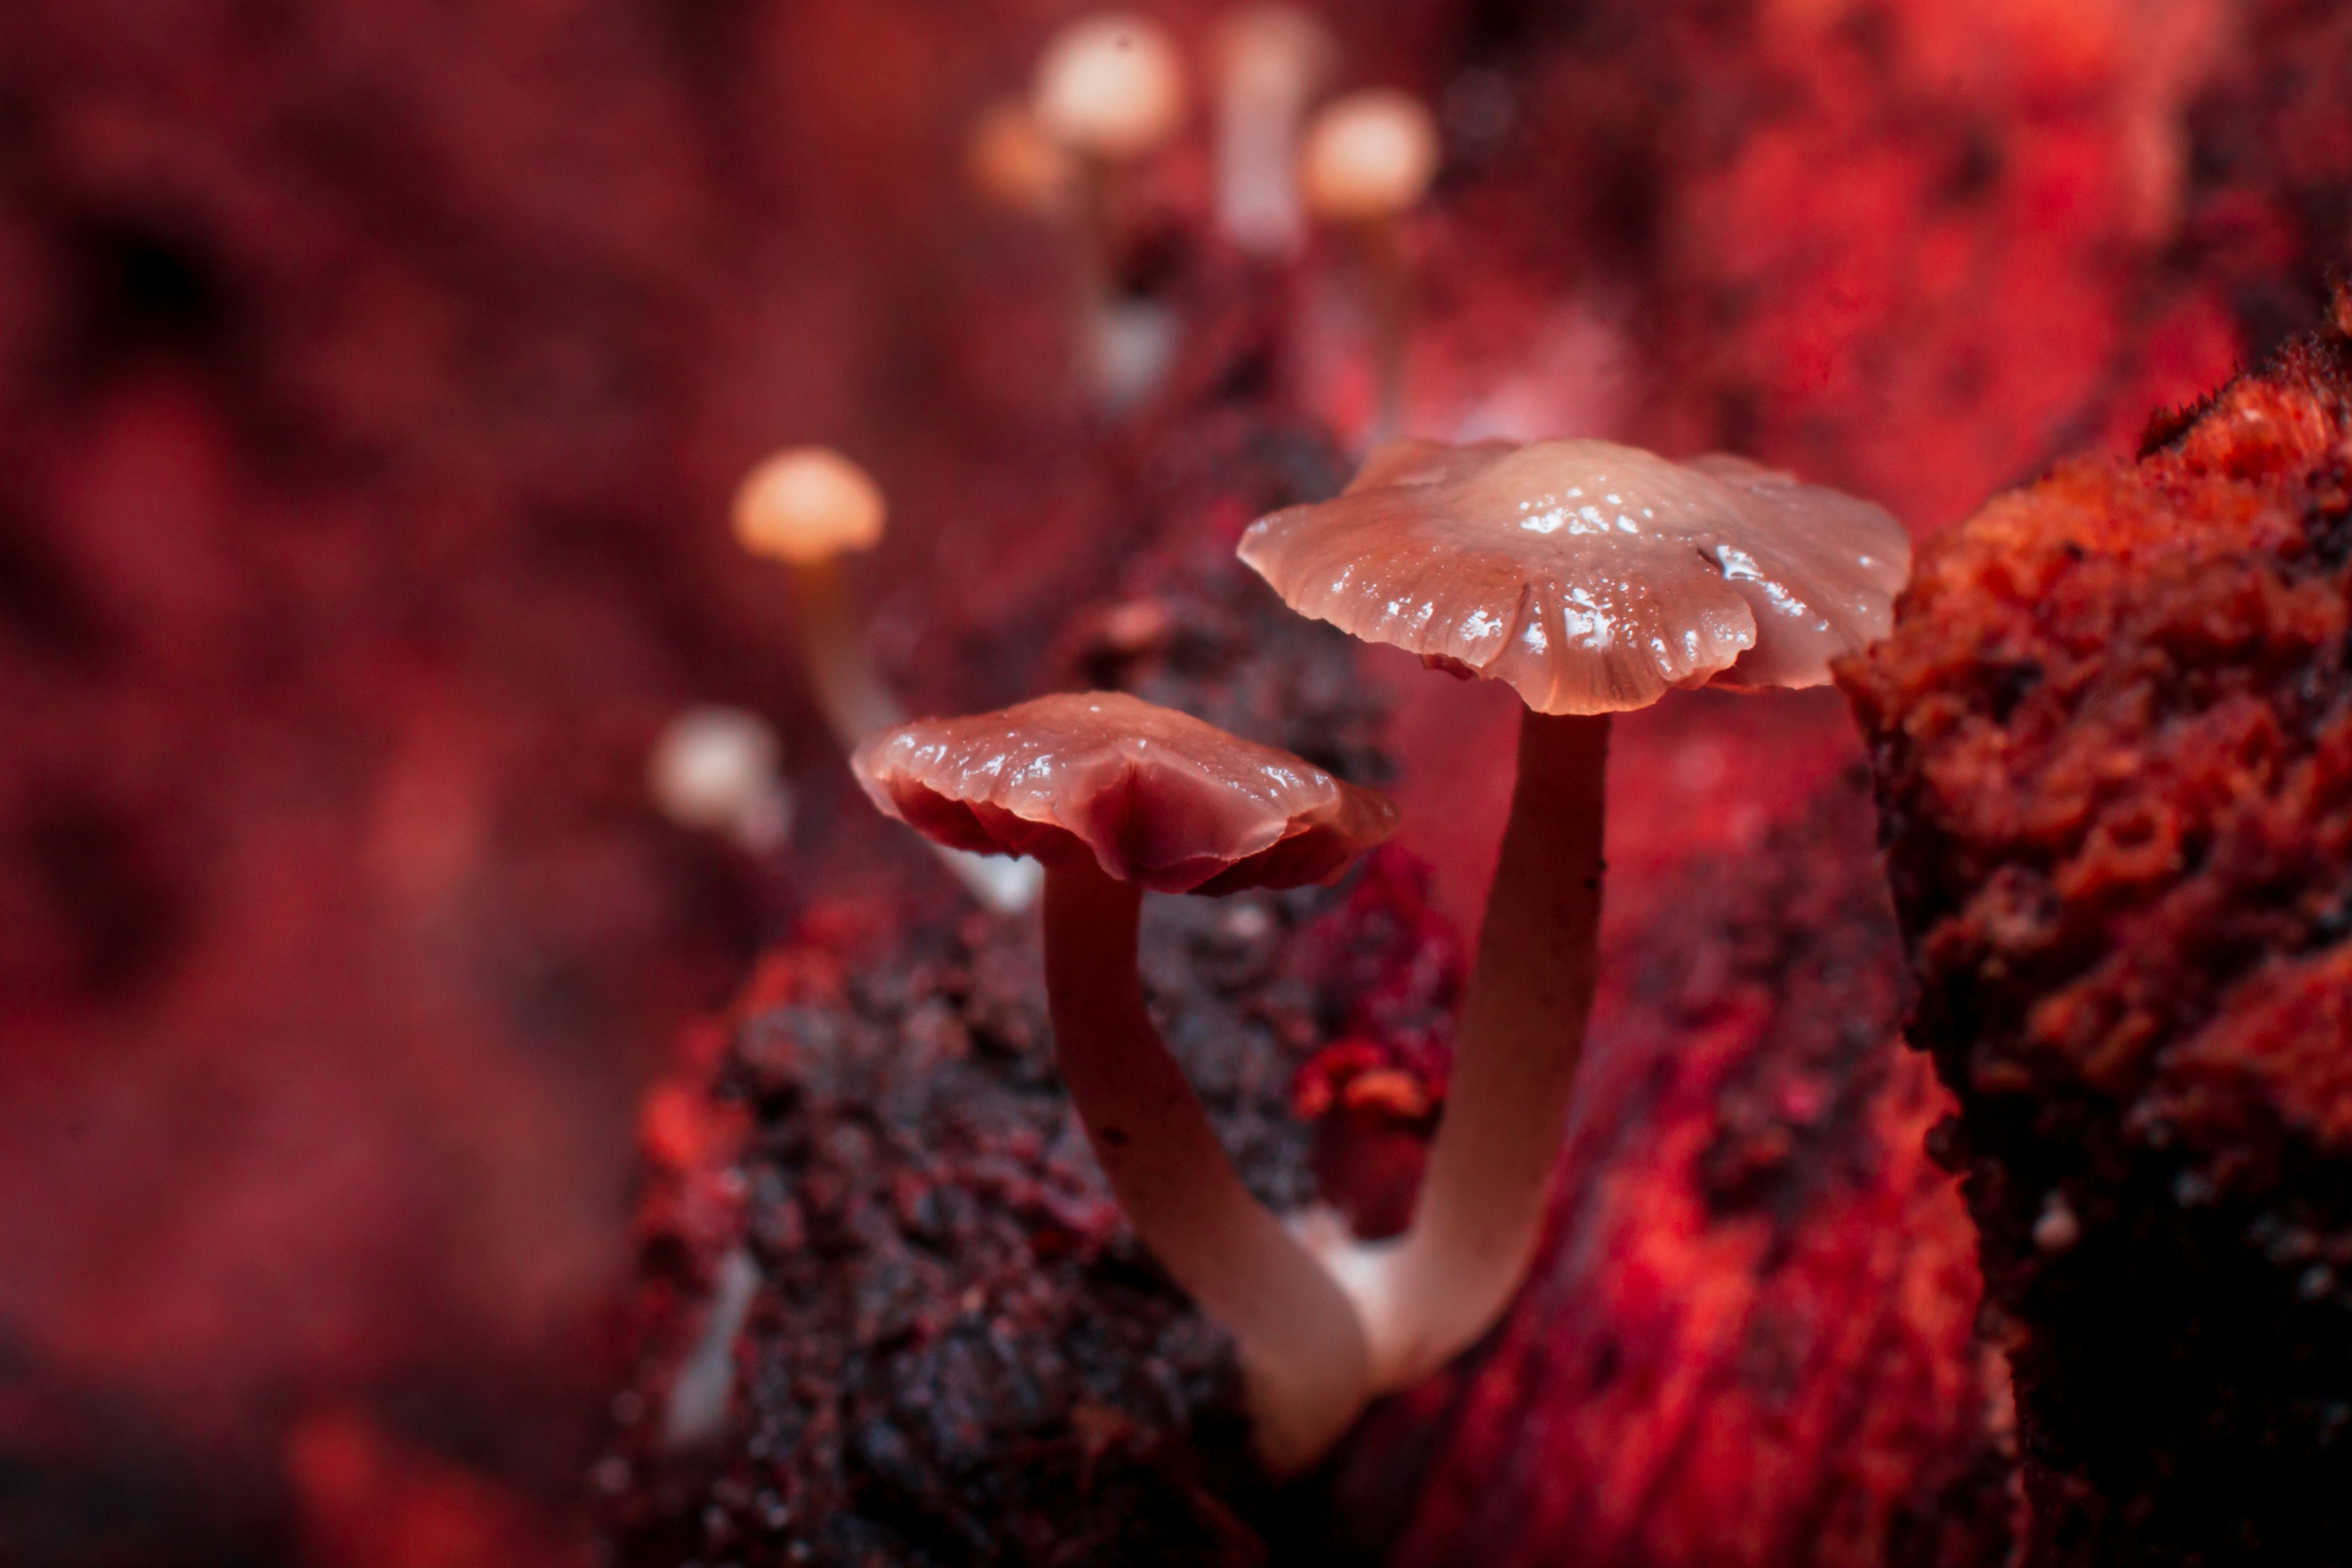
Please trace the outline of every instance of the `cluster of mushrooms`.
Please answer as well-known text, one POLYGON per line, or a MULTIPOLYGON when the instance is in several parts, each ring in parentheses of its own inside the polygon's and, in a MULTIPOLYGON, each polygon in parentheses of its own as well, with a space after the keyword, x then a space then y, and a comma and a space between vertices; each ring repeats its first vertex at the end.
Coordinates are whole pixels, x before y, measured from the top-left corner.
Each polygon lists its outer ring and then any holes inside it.
MULTIPOLYGON (((1243 253, 1276 262, 1297 257, 1313 220, 1345 233, 1358 259, 1369 306, 1378 433, 1397 429, 1403 408, 1403 367, 1412 292, 1399 223, 1426 193, 1440 162, 1436 120, 1415 98, 1394 89, 1365 89, 1323 97, 1337 73, 1339 47, 1319 18, 1293 6, 1265 4, 1228 14, 1207 38, 1215 152, 1215 222, 1224 239, 1243 253)), ((1105 11, 1077 19, 1053 35, 1039 56, 1028 93, 990 105, 973 120, 966 152, 971 182, 987 202, 1067 230, 1077 251, 1079 355, 1102 408, 1117 413, 1145 397, 1166 367, 1180 327, 1163 304, 1122 291, 1111 259, 1131 219, 1139 172, 1183 129, 1192 91, 1182 49, 1161 26, 1141 16, 1105 11)), ((734 501, 734 533, 745 549, 788 569, 804 667, 830 727, 845 748, 906 716, 868 658, 841 561, 880 542, 887 509, 883 492, 866 471, 830 448, 795 447, 774 454, 747 476, 734 501)), ((740 708, 703 705, 677 713, 648 750, 646 789, 653 804, 679 827, 722 835, 755 857, 774 853, 788 841, 793 812, 780 736, 763 716, 740 708)), ((1037 866, 943 850, 942 857, 986 908, 1017 914, 1037 898, 1037 866)))
POLYGON ((1906 534, 1873 504, 1719 454, 1684 464, 1599 440, 1394 444, 1377 447, 1342 496, 1265 516, 1246 531, 1238 554, 1295 609, 1459 676, 1503 680, 1525 701, 1511 810, 1484 915, 1447 1100, 1410 1227, 1392 1241, 1359 1242, 1327 1215, 1276 1216, 1248 1191, 1147 1011, 1135 965, 1142 893, 1219 894, 1331 881, 1397 826, 1393 803, 1289 755, 1120 693, 1061 694, 987 714, 894 725, 863 740, 852 766, 875 804, 945 849, 972 857, 1022 856, 1043 866, 1045 977, 1059 1067, 1091 1146, 1130 1226, 1174 1280, 1234 1336, 1263 1458, 1276 1471, 1310 1465, 1373 1396, 1421 1379, 1478 1338, 1499 1316, 1531 1260, 1563 1134, 1596 980, 1606 758, 1611 716, 1687 686, 1781 687, 1822 684, 1832 661, 1884 635, 1910 565, 1906 534))
MULTIPOLYGON (((1450 444, 1412 439, 1379 444, 1339 497, 1273 513, 1246 530, 1238 555, 1296 610, 1460 677, 1502 680, 1525 701, 1510 814, 1485 911, 1445 1103, 1409 1227, 1392 1240, 1360 1241, 1329 1211, 1277 1216, 1249 1192, 1148 1013, 1135 967, 1142 893, 1213 894, 1330 882, 1398 826, 1393 802, 1286 754, 1120 693, 1057 694, 982 716, 908 721, 866 652, 839 559, 880 539, 886 503, 871 476, 835 451, 795 447, 756 467, 736 496, 738 541, 790 570, 805 666, 818 701, 875 805, 924 834, 982 904, 1010 915, 1044 898, 1045 977, 1059 1067, 1095 1155, 1135 1235, 1237 1343, 1262 1457, 1277 1472, 1311 1465, 1372 1397, 1423 1379, 1492 1326, 1530 1264, 1561 1144, 1596 983, 1610 716, 1646 706, 1678 686, 1792 687, 1825 683, 1832 661, 1884 636, 1910 565, 1906 533, 1879 507, 1725 455, 1683 464, 1601 440, 1450 444)), ((1396 419, 1404 292, 1392 224, 1434 172, 1436 135, 1425 110, 1397 92, 1349 94, 1307 117, 1333 57, 1319 23, 1277 8, 1240 14, 1218 35, 1220 222, 1234 245, 1272 255, 1301 243, 1299 206, 1354 231, 1381 305, 1376 344, 1386 427, 1396 419)), ((1112 15, 1075 24, 1045 49, 1031 97, 984 114, 972 141, 975 177, 1008 203, 1076 220, 1098 291, 1121 172, 1174 131, 1186 91, 1175 45, 1149 21, 1112 15)), ((681 721, 656 749, 650 785, 670 813, 765 849, 781 836, 774 737, 747 716, 704 712, 681 721)), ((1109 375, 1132 333, 1106 295, 1089 329, 1109 375)))
MULTIPOLYGON (((1310 12, 1275 4, 1228 14, 1207 38, 1214 152, 1214 221, 1223 237, 1243 254, 1276 261, 1297 256, 1314 221, 1346 234, 1358 262, 1369 309, 1380 433, 1394 433, 1402 417, 1403 361, 1412 292, 1398 223, 1426 192, 1440 164, 1437 122, 1418 99, 1394 89, 1359 89, 1318 101, 1338 72, 1339 44, 1310 12)), ((992 104, 973 121, 966 162, 979 193, 1000 206, 1071 229, 1079 252, 1077 331, 1100 402, 1113 412, 1134 403, 1154 384, 1176 329, 1165 308, 1118 287, 1113 257, 1132 214, 1139 168, 1182 130, 1191 92, 1182 50, 1164 28, 1142 16, 1113 12, 1085 16, 1052 37, 1039 57, 1029 93, 992 104)))

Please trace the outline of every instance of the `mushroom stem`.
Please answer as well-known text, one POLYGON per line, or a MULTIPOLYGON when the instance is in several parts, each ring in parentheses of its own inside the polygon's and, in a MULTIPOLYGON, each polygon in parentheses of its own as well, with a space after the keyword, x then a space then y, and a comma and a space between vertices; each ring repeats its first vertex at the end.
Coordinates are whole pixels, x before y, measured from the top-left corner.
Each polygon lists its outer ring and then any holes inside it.
POLYGON ((1091 389, 1107 398, 1110 392, 1114 319, 1118 307, 1117 251, 1123 197, 1120 171, 1104 157, 1082 152, 1076 155, 1077 251, 1076 290, 1073 304, 1078 355, 1091 389))
MULTIPOLYGON (((790 574, 802 650, 811 685, 829 726, 845 750, 853 750, 865 737, 904 722, 906 714, 873 664, 837 558, 792 563, 790 574)), ((934 852, 983 906, 998 914, 1017 914, 1035 903, 1039 874, 1034 862, 1004 856, 983 856, 934 843, 934 852)))
POLYGON ((1300 106, 1297 99, 1239 89, 1229 91, 1217 125, 1217 209, 1220 226, 1239 247, 1256 255, 1283 256, 1298 249, 1305 230, 1295 191, 1294 153, 1300 106))
POLYGON ((790 574, 802 649, 812 687, 830 727, 845 749, 854 748, 865 737, 906 721, 903 711, 874 666, 837 558, 792 565, 790 574))
POLYGON ((1523 1278, 1538 1239, 1595 991, 1601 901, 1603 807, 1610 717, 1548 715, 1523 713, 1513 799, 1469 984, 1456 1061, 1412 1226, 1381 1261, 1370 1312, 1378 1386, 1402 1387, 1442 1365, 1491 1327, 1523 1278))
POLYGON ((1079 262, 1075 316, 1077 353, 1097 405, 1106 413, 1118 415, 1145 400, 1163 381, 1175 347, 1174 319, 1167 303, 1125 290, 1120 275, 1120 235, 1126 231, 1130 174, 1124 167, 1096 155, 1079 154, 1079 262))
POLYGON ((1374 444, 1394 439, 1402 434, 1404 415, 1404 368, 1412 307, 1412 279, 1395 217, 1384 214, 1362 219, 1351 225, 1353 245, 1364 277, 1377 401, 1370 442, 1374 444))
POLYGON ((1178 1284, 1234 1334, 1249 1385, 1260 1453, 1277 1470, 1303 1469, 1343 1430, 1369 1396, 1370 1352, 1357 1311, 1331 1276, 1241 1181, 1189 1082, 1148 1014, 1136 967, 1140 891, 1108 876, 1087 856, 1075 854, 1047 867, 1045 899, 1045 964, 1060 1069, 1098 1162, 1130 1226, 1178 1284))

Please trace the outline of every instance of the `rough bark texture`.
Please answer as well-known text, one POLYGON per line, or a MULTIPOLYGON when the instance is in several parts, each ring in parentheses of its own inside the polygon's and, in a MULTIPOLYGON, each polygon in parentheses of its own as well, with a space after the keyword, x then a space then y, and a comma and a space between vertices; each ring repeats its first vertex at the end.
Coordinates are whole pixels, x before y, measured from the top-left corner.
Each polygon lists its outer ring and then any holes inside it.
POLYGON ((2011 1357, 2038 1563, 2345 1562, 2352 1504, 2352 694, 2346 640, 2352 615, 2352 300, 2337 296, 2336 323, 2187 413, 2157 421, 2137 463, 2072 462, 1929 545, 1891 639, 1843 677, 1871 736, 1895 893, 1921 994, 1914 1032, 1963 1105, 1947 1144, 1980 1231, 1992 1333, 2011 1357))
POLYGON ((2003 1377, 1971 1333, 1978 1292, 1968 1227, 1950 1180, 1926 1160, 1921 1137, 1948 1102, 1895 1036, 1903 1001, 1895 930, 1873 855, 1862 781, 1851 772, 1832 781, 1747 854, 1694 859, 1656 891, 1653 915, 1610 943, 1571 1153, 1556 1190, 1550 1232, 1528 1287, 1500 1328, 1458 1365, 1372 1415, 1342 1469, 1343 1517, 1400 1564, 1996 1564, 2011 1537, 2003 1377))

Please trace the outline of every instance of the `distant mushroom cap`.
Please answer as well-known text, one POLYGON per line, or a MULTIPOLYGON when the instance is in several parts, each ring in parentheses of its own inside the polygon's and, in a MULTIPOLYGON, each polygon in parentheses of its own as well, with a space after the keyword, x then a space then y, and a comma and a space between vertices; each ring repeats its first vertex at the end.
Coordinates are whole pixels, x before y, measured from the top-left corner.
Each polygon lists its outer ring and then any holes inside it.
POLYGON ((1067 150, 1044 134, 1025 102, 1008 100, 991 105, 974 120, 966 146, 966 170, 973 186, 987 201, 1008 210, 1035 215, 1050 215, 1066 206, 1075 182, 1073 161, 1067 150))
POLYGON ((858 749, 852 765, 876 806, 942 844, 976 852, 1033 855, 1049 865, 1085 852, 1115 878, 1160 892, 1222 894, 1255 886, 1280 888, 1326 881, 1394 830, 1396 810, 1384 795, 1341 781, 1289 753, 1241 739, 1196 718, 1118 692, 1050 695, 990 714, 913 722, 875 737, 858 749))
POLYGON ((721 829, 738 821, 761 806, 778 789, 782 747, 774 728, 760 716, 733 707, 700 706, 683 710, 664 727, 647 758, 648 792, 663 813, 681 825, 699 829, 721 829))
POLYGON ((1437 127, 1428 110, 1409 93, 1375 88, 1349 94, 1323 107, 1309 122, 1300 157, 1300 182, 1308 208, 1325 219, 1345 221, 1391 216, 1415 204, 1426 192, 1437 168, 1439 154, 1437 127))
POLYGON ((1595 714, 1644 707, 1671 688, 1714 682, 1735 686, 1800 686, 1825 683, 1830 661, 1884 636, 1910 565, 1909 539, 1895 518, 1873 504, 1722 454, 1679 465, 1638 449, 1590 439, 1528 444, 1397 442, 1377 448, 1340 497, 1271 514, 1246 531, 1238 552, 1293 608, 1366 640, 1401 646, 1436 665, 1508 683, 1533 710, 1549 714, 1595 714))
POLYGON ((1072 151, 1107 159, 1130 159, 1156 148, 1177 130, 1184 110, 1184 73, 1178 49, 1167 33, 1150 19, 1110 12, 1077 20, 1055 36, 1041 57, 1034 82, 1032 108, 1044 132, 1072 151))
POLYGON ((740 486, 734 501, 733 527, 740 544, 753 553, 800 566, 821 562, 845 552, 872 548, 882 537, 887 510, 882 492, 866 470, 831 448, 810 446, 782 450, 755 466, 740 486))

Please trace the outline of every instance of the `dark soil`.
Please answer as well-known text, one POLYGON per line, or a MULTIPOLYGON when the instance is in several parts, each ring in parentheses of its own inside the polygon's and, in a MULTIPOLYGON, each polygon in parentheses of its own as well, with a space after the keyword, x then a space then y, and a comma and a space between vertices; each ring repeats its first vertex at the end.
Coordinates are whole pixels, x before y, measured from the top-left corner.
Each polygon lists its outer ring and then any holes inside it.
MULTIPOLYGON (((636 1415, 603 1469, 617 1562, 757 1561, 837 1563, 1253 1563, 1300 1517, 1255 1465, 1228 1341, 1172 1287, 1122 1228, 1061 1092, 1052 1062, 1034 920, 991 920, 930 894, 877 944, 803 936, 756 979, 710 1080, 717 1103, 748 1115, 744 1135, 716 1140, 702 1168, 668 1173, 677 1201, 648 1206, 646 1357, 622 1410, 636 1415), (740 1235, 761 1277, 737 1359, 741 1384, 727 1431, 704 1452, 663 1452, 662 1413, 717 1259, 740 1235), (740 1187, 698 1209, 695 1188, 740 1187)), ((1385 940, 1386 904, 1341 887, 1224 899, 1162 898, 1147 903, 1141 963, 1164 1029, 1252 1186, 1279 1209, 1309 1200, 1308 1131, 1287 1113, 1292 1079, 1311 1048, 1356 1014, 1380 967, 1349 961, 1385 940)), ((1217 538, 1146 560, 1108 606, 1084 612, 1054 653, 1071 684, 1113 684, 1301 754, 1356 781, 1379 781, 1378 711, 1355 682, 1346 639, 1284 612, 1217 538)))

